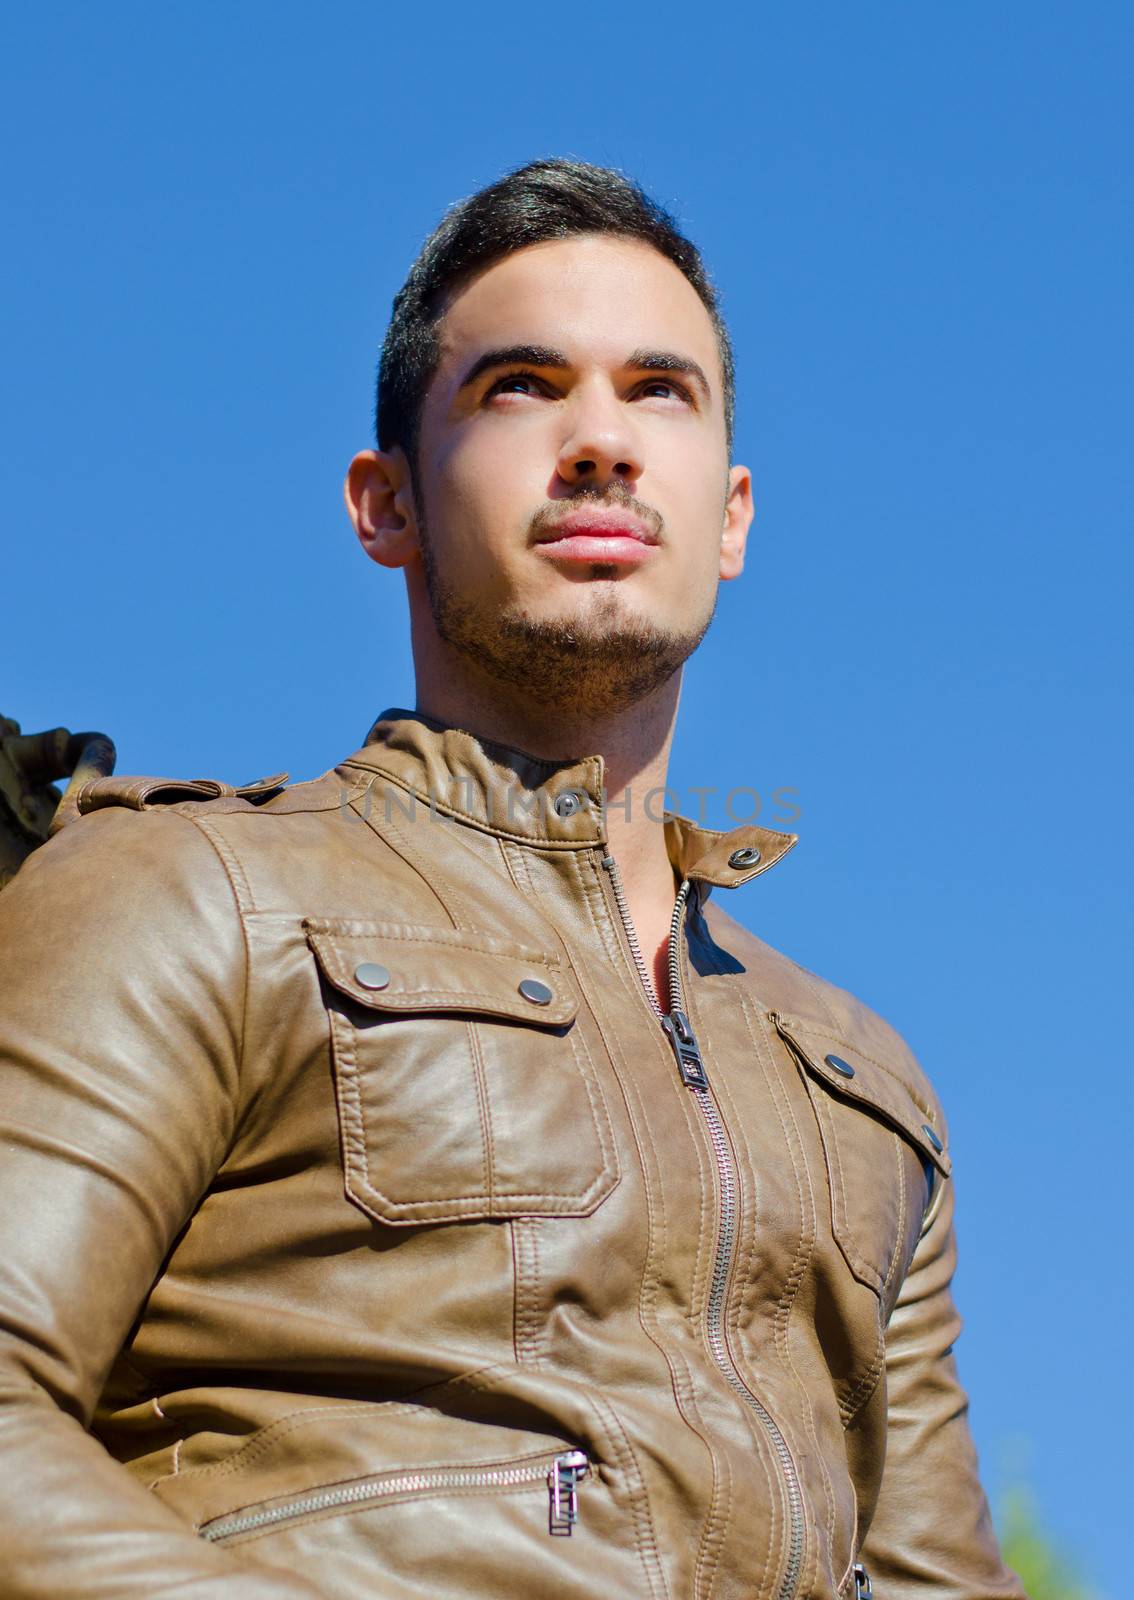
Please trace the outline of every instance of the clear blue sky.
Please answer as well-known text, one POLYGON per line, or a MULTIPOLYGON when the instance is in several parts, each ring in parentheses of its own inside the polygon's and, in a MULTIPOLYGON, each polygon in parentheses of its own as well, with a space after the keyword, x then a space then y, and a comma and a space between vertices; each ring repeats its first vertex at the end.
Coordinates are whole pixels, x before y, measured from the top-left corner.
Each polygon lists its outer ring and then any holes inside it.
POLYGON ((120 770, 249 779, 283 767, 310 777, 358 746, 375 712, 413 697, 401 581, 363 559, 338 498, 346 459, 367 442, 373 371, 392 293, 443 205, 530 156, 565 152, 626 167, 676 211, 708 254, 734 329, 740 377, 738 456, 754 468, 759 509, 749 574, 723 594, 716 624, 687 678, 674 783, 799 790, 801 845, 783 865, 739 894, 732 908, 766 939, 868 1000, 905 1033, 943 1093, 954 1126, 967 1330, 958 1350, 990 1488, 1023 1458, 1047 1522, 1117 1600, 1129 1562, 1130 839, 1131 319, 1131 7, 1100 4, 805 5, 441 6, 108 3, 7 8, 0 51, 2 146, 3 517, 17 557, 0 631, 0 708, 26 727, 104 728, 119 742, 120 770))

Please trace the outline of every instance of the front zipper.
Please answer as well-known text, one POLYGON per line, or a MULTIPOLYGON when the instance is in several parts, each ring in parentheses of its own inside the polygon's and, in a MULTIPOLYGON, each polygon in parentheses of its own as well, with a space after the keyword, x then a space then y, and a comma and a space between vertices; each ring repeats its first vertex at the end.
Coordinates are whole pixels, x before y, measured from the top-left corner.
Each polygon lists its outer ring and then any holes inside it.
POLYGON ((549 1534, 569 1537, 578 1518, 578 1485, 590 1470, 587 1455, 579 1449, 558 1454, 549 1465, 547 1456, 509 1467, 426 1470, 378 1474, 317 1490, 283 1501, 216 1518, 200 1527, 199 1533, 206 1540, 218 1542, 252 1531, 258 1531, 315 1513, 374 1502, 393 1497, 456 1489, 504 1487, 546 1481, 548 1498, 549 1534))
POLYGON ((790 1513, 789 1555, 777 1600, 792 1600, 800 1580, 804 1546, 803 1498, 798 1472, 785 1437, 772 1416, 743 1379, 729 1351, 724 1326, 724 1304, 735 1251, 737 1227, 737 1186, 734 1162, 721 1116, 712 1096, 703 1058, 684 1006, 680 956, 683 925, 692 882, 687 878, 682 881, 672 913, 668 945, 669 1013, 662 1011, 632 920, 615 858, 605 853, 601 864, 607 871, 631 955, 647 999, 673 1051, 682 1083, 690 1089, 704 1118, 717 1167, 720 1202, 716 1248, 705 1313, 707 1342, 716 1364, 732 1390, 753 1410, 767 1433, 782 1469, 790 1513))

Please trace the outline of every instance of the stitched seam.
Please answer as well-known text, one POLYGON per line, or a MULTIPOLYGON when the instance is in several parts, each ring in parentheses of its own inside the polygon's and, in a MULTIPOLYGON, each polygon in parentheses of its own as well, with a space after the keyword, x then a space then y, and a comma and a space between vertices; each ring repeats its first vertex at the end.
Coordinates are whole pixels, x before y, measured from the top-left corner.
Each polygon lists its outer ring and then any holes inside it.
MULTIPOLYGON (((770 1571, 775 1543, 776 1505, 786 1491, 786 1485, 770 1472, 763 1455, 771 1446, 763 1425, 757 1426, 757 1419, 745 1405, 746 1425, 753 1440, 756 1456, 761 1462, 769 1489, 769 1501, 772 1517, 759 1592, 763 1592, 764 1584, 770 1571)), ((743 1351, 745 1344, 737 1313, 737 1286, 750 1272, 755 1250, 754 1240, 750 1245, 740 1244, 734 1257, 731 1278, 722 1312, 722 1329, 731 1358, 736 1359, 729 1334, 736 1334, 743 1351)), ((739 1122, 734 1101, 721 1080, 722 1075, 717 1073, 714 1091, 723 1111, 725 1104, 734 1114, 731 1119, 734 1125, 739 1122)), ((741 1236, 739 1225, 741 1219, 739 1207, 741 1180, 734 1146, 733 1157, 737 1172, 738 1210, 738 1240, 741 1236)), ((756 1224, 755 1213, 751 1221, 750 1235, 756 1224)), ((721 1540, 723 1545, 725 1523, 722 1519, 721 1540)), ((730 1476, 728 1490, 731 1505, 732 1491, 730 1476)), ((733 1142, 731 1127, 727 1136, 733 1142)), ((746 1139, 743 1147, 750 1154, 746 1139)))
POLYGON ((427 852, 423 852, 415 841, 411 839, 399 819, 387 819, 387 826, 405 860, 428 882, 432 877, 434 891, 457 929, 466 929, 475 924, 475 914, 464 894, 453 880, 454 875, 435 868, 427 852))
MULTIPOLYGON (((700 1337, 702 1320, 707 1304, 717 1237, 719 1217, 719 1176, 704 1115, 694 1107, 692 1094, 683 1085, 681 1092, 691 1143, 697 1152, 700 1170, 700 1207, 698 1217, 698 1233, 687 1323, 700 1337)), ((682 974, 683 991, 691 989, 687 962, 682 974)), ((671 1079, 675 1076, 672 1064, 667 1057, 666 1066, 671 1079)), ((726 1140, 731 1137, 726 1129, 726 1140)))
MULTIPOLYGON (((501 999, 499 992, 473 988, 459 989, 422 988, 410 991, 403 991, 382 999, 367 997, 374 1009, 413 1011, 432 1005, 455 1004, 461 1001, 483 1001, 494 1007, 512 1006, 511 996, 506 1001, 501 999), (395 1001, 404 1001, 405 1005, 394 1005, 395 1001)), ((561 1013, 544 1011, 542 1017, 533 1009, 529 1018, 534 1027, 559 1026, 570 1018, 561 1018, 561 1013)), ((530 1013, 517 1010, 506 1013, 528 1021, 530 1013)), ((357 998, 352 991, 351 998, 357 998)))
POLYGON ((602 1160, 602 1170, 594 1182, 600 1184, 608 1171, 616 1178, 620 1172, 609 1113, 602 1095, 592 1057, 581 1034, 575 1027, 566 1034, 575 1059, 576 1070, 582 1081, 587 1095, 594 1132, 602 1160))
POLYGON ((351 1198, 361 1200, 365 1209, 369 1210, 364 1197, 368 1179, 364 1121, 362 1116, 357 1068, 353 1052, 354 1034, 348 1023, 335 1011, 329 1012, 331 1034, 331 1052, 339 1111, 340 1139, 346 1191, 351 1198), (355 1185, 363 1188, 363 1195, 356 1194, 355 1185))
POLYGON ((813 994, 834 1028, 838 1026, 837 1016, 825 998, 822 980, 810 970, 793 962, 792 964, 800 973, 806 986, 813 994))
POLYGON ((883 1297, 889 1292, 902 1251, 902 1245, 905 1235, 905 1226, 907 1207, 907 1193, 905 1148, 897 1133, 892 1133, 896 1153, 899 1181, 899 1210, 894 1251, 883 1284, 883 1297))
POLYGON ((833 1193, 834 1209, 837 1225, 836 1236, 852 1258, 858 1271, 880 1295, 884 1281, 882 1270, 866 1257, 851 1218, 849 1208, 849 1196, 853 1187, 848 1180, 843 1162, 841 1142, 832 1109, 825 1099, 822 1103, 821 1126, 825 1146, 829 1146, 837 1179, 833 1193))
POLYGON ((540 1233, 541 1219, 531 1218, 528 1234, 531 1279, 529 1287, 529 1333, 531 1361, 537 1366, 546 1356, 547 1334, 546 1321, 541 1316, 541 1299, 540 1290, 541 1280, 540 1233))
POLYGON ((375 933, 373 925, 357 919, 353 925, 359 932, 351 932, 349 928, 337 925, 330 928, 322 928, 315 919, 308 919, 308 927, 315 937, 333 937, 336 933, 344 937, 367 937, 399 945, 419 943, 444 951, 456 950, 467 951, 492 959, 541 964, 550 968, 561 969, 563 964, 558 956, 532 950, 516 944, 512 949, 500 951, 485 948, 485 941, 494 937, 486 934, 476 943, 440 938, 427 934, 375 933))
POLYGON ((882 1277, 862 1257, 845 1213, 845 1196, 846 1184, 839 1145, 831 1120, 830 1108, 826 1100, 813 1088, 810 1073, 802 1074, 818 1125, 828 1171, 828 1183, 831 1200, 832 1229, 836 1241, 843 1250, 857 1275, 865 1274, 869 1282, 880 1292, 882 1277))
MULTIPOLYGON (((435 1197, 425 1200, 397 1200, 386 1194, 372 1179, 366 1135, 366 1115, 361 1102, 360 1070, 354 1047, 358 1033, 338 1011, 332 1011, 332 1057, 345 1068, 342 1079, 351 1101, 350 1128, 358 1147, 349 1160, 349 1167, 368 1195, 373 1197, 391 1212, 400 1216, 439 1220, 451 1215, 492 1215, 493 1196, 482 1194, 435 1197), (349 1028, 349 1045, 344 1039, 349 1028)), ((608 1141, 604 1141, 597 1123, 595 1104, 590 1085, 580 1067, 572 1032, 568 1037, 571 1042, 577 1069, 583 1080, 590 1104, 592 1121, 603 1162, 599 1172, 583 1190, 544 1189, 536 1192, 515 1193, 510 1191, 498 1197, 510 1207, 520 1204, 554 1205, 558 1200, 582 1208, 590 1203, 592 1195, 611 1174, 612 1137, 607 1123, 608 1141)), ((348 1165, 346 1148, 344 1143, 344 1166, 348 1165)))
MULTIPOLYGON (((854 1040, 845 1037, 842 1033, 804 1022, 803 1028, 833 1043, 842 1045, 876 1067, 903 1089, 915 1106, 932 1124, 936 1119, 936 1108, 925 1104, 906 1078, 884 1062, 872 1055, 854 1040)), ((785 1016, 784 1020, 790 1031, 790 1020, 785 1016)))
POLYGON ((848 1480, 852 1495, 853 1517, 851 1532, 851 1547, 849 1559, 844 1573, 839 1584, 839 1591, 840 1597, 848 1590, 858 1552, 859 1541, 858 1534, 858 1523, 859 1517, 857 1492, 852 1478, 848 1475, 848 1480))
MULTIPOLYGON (((374 755, 375 767, 370 767, 349 758, 342 765, 384 776, 391 776, 393 780, 404 787, 408 787, 408 780, 403 779, 392 770, 382 765, 374 755)), ((563 763, 555 758, 543 758, 523 753, 525 759, 534 767, 540 768, 549 774, 561 770, 563 763)), ((431 723, 435 731, 448 731, 447 726, 436 719, 423 718, 419 716, 419 720, 431 723)), ((496 763, 482 743, 480 751, 487 756, 490 763, 503 775, 499 763, 496 763)), ((589 758, 583 764, 589 767, 593 767, 595 759, 589 758)), ((375 740, 380 748, 386 748, 381 741, 375 740)), ((498 743, 497 748, 501 747, 498 743)))
MULTIPOLYGON (((709 1148, 708 1132, 703 1116, 691 1107, 691 1096, 685 1092, 684 1102, 691 1139, 699 1157, 701 1201, 696 1263, 703 1266, 703 1275, 695 1272, 694 1289, 697 1311, 691 1303, 688 1323, 695 1328, 700 1340, 704 1340, 703 1318, 709 1277, 716 1251, 720 1221, 719 1174, 709 1148), (712 1214, 711 1228, 706 1226, 710 1207, 712 1214), (704 1184, 706 1169, 711 1177, 708 1185, 704 1184)), ((694 1582, 695 1591, 710 1594, 721 1561, 733 1499, 733 1484, 730 1464, 723 1459, 718 1472, 715 1462, 713 1497, 700 1540, 694 1582)), ((762 1588, 772 1561, 777 1492, 786 1493, 786 1485, 774 1483, 764 1454, 772 1448, 763 1428, 757 1429, 755 1417, 744 1404, 746 1425, 767 1484, 771 1523, 761 1583, 762 1588)), ((734 1291, 741 1252, 735 1253, 722 1312, 722 1332, 728 1347, 729 1297, 734 1291)), ((691 990, 686 949, 682 977, 687 1003, 691 990)), ((732 1135, 726 1126, 724 1134, 731 1147, 732 1135)), ((738 1171, 736 1178, 739 1202, 740 1179, 738 1171)), ((735 1167, 735 1149, 731 1150, 735 1167)))
POLYGON ((361 797, 366 786, 358 782, 344 797, 343 791, 344 783, 339 779, 339 794, 337 798, 327 797, 324 801, 309 800, 298 792, 308 785, 314 785, 326 781, 326 776, 286 786, 287 805, 277 807, 274 796, 270 810, 267 806, 253 808, 253 813, 269 816, 312 815, 332 810, 341 810, 345 807, 353 809, 353 802, 361 797), (305 799, 305 804, 295 804, 296 799, 305 799))
POLYGON ((513 1357, 518 1365, 523 1361, 522 1302, 524 1283, 522 1268, 523 1236, 521 1227, 522 1219, 517 1218, 508 1220, 508 1225, 512 1256, 513 1294, 513 1326, 512 1335, 513 1357))
POLYGON ((231 883, 234 897, 241 912, 254 912, 256 908, 248 880, 242 865, 231 844, 213 825, 209 818, 198 816, 188 811, 179 813, 195 825, 210 841, 225 867, 231 883))
POLYGON ((855 1419, 872 1397, 885 1364, 885 1343, 880 1327, 877 1331, 876 1352, 871 1362, 840 1403, 840 1413, 843 1418, 844 1428, 850 1429, 855 1419))
POLYGON ((515 1218, 508 1221, 512 1249, 513 1283, 513 1354, 517 1364, 521 1364, 525 1357, 524 1312, 523 1301, 526 1289, 523 1267, 524 1237, 523 1223, 525 1219, 515 1218))
POLYGON ((759 1017, 760 1035, 758 1040, 753 1024, 756 1013, 742 993, 741 1001, 747 1027, 782 1130, 794 1173, 801 1220, 800 1231, 795 1253, 773 1321, 774 1335, 784 1363, 793 1375, 802 1403, 806 1429, 818 1463, 827 1509, 828 1548, 833 1558, 837 1509, 832 1481, 819 1443, 814 1411, 809 1392, 801 1377, 790 1351, 789 1324, 814 1249, 816 1226, 816 1206, 808 1168, 797 1125, 783 1086, 768 1070, 768 1060, 773 1060, 771 1034, 763 1017, 759 1017), (808 1193, 805 1202, 804 1179, 808 1193))
MULTIPOLYGON (((226 1476, 240 1472, 272 1450, 278 1441, 307 1424, 310 1419, 340 1415, 345 1416, 374 1414, 374 1405, 338 1404, 313 1407, 282 1417, 258 1430, 245 1444, 220 1461, 187 1468, 177 1474, 182 1480, 226 1476)), ((431 1408, 394 1403, 380 1403, 381 1415, 428 1412, 431 1408)), ((178 1450, 186 1440, 178 1441, 178 1450)))
POLYGON ((495 1168, 490 1111, 481 1050, 475 1023, 471 1021, 465 1024, 473 1074, 474 1089, 481 1128, 482 1146, 482 1183, 486 1194, 490 1215, 494 1209, 495 1189, 495 1168))
MULTIPOLYGON (((478 883, 483 875, 484 864, 453 829, 441 829, 440 838, 449 853, 449 858, 440 864, 431 856, 424 855, 398 824, 394 824, 402 855, 413 870, 428 881, 443 876, 447 870, 452 878, 460 878, 462 869, 467 874, 471 872, 478 883)), ((450 880, 448 884, 449 898, 446 908, 457 928, 476 929, 480 913, 478 904, 468 901, 450 880)), ((557 967, 559 963, 558 955, 547 956, 544 952, 529 949, 512 941, 492 941, 508 943, 521 952, 520 959, 536 959, 557 967)), ((550 920, 536 912, 539 922, 544 925, 550 920)), ((503 842, 497 839, 498 847, 503 850, 503 842)))
MULTIPOLYGON (((460 820, 498 838, 522 844, 532 844, 557 850, 594 848, 598 840, 591 838, 580 840, 559 840, 544 834, 526 834, 499 827, 483 817, 436 797, 423 796, 410 783, 383 770, 381 775, 434 811, 460 820)), ((558 768, 559 763, 541 763, 550 770, 558 768)), ((596 775, 592 770, 592 782, 596 775)))
POLYGON ((529 898, 533 898, 537 893, 529 868, 526 852, 508 841, 499 838, 498 844, 505 867, 517 891, 529 898))
MULTIPOLYGON (((714 1501, 721 1506, 710 1536, 702 1541, 694 1583, 695 1594, 707 1597, 711 1595, 716 1575, 719 1571, 726 1533, 734 1499, 731 1468, 727 1455, 722 1458, 719 1486, 721 1494, 714 1493, 714 1501)), ((774 1507, 776 1497, 772 1495, 770 1499, 774 1507)), ((714 1490, 718 1486, 715 1474, 714 1490)), ((774 1525, 775 1514, 773 1509, 772 1521, 774 1525)), ((760 1592, 765 1587, 761 1581, 760 1592)), ((762 1456, 757 1450, 758 1460, 762 1456)))
POLYGON ((549 1332, 546 1315, 541 1315, 541 1296, 540 1292, 542 1275, 541 1250, 541 1219, 533 1218, 529 1234, 531 1250, 532 1273, 531 1296, 531 1343, 533 1363, 537 1365, 549 1355, 549 1332))
POLYGON ((352 802, 351 806, 375 835, 396 855, 400 856, 405 864, 431 893, 454 928, 461 929, 463 925, 439 887, 443 875, 423 870, 423 864, 401 828, 389 816, 385 820, 385 829, 379 829, 371 815, 365 813, 352 802))
MULTIPOLYGON (((244 1069, 250 996, 252 959, 251 946, 245 913, 245 900, 250 911, 254 905, 247 879, 239 860, 229 848, 227 843, 209 824, 207 819, 187 815, 186 820, 192 822, 212 846, 221 864, 234 901, 241 933, 241 941, 244 954, 244 968, 241 1001, 240 1040, 237 1065, 238 1079, 236 1100, 239 1101, 245 1075, 244 1069), (240 891, 243 887, 243 899, 240 891)), ((230 1144, 236 1137, 238 1119, 234 1102, 232 1124, 229 1135, 230 1144)))
MULTIPOLYGON (((750 1267, 755 1253, 755 1242, 750 1245, 740 1247, 734 1260, 732 1278, 723 1312, 727 1343, 729 1333, 739 1334, 742 1349, 745 1343, 740 1327, 736 1301, 736 1288, 744 1265, 750 1267)), ((764 1470, 771 1490, 770 1501, 773 1507, 778 1500, 784 1505, 784 1542, 780 1561, 787 1562, 786 1534, 788 1523, 787 1486, 778 1470, 772 1475, 765 1461, 764 1470)), ((722 1074, 717 1073, 715 1093, 723 1111, 726 1105, 732 1114, 731 1125, 743 1128, 733 1099, 722 1074)), ((756 1442, 756 1453, 763 1462, 765 1452, 771 1450, 771 1443, 762 1424, 758 1428, 756 1416, 748 1414, 747 1419, 749 1430, 756 1442)), ((765 1561, 764 1575, 766 1579, 770 1569, 775 1542, 773 1525, 765 1561)), ((737 1168, 738 1202, 741 1182, 735 1148, 733 1154, 737 1168)), ((744 1149, 750 1158, 752 1150, 744 1138, 744 1149)), ((750 1236, 756 1227, 755 1214, 751 1222, 750 1236)), ((755 1371, 751 1362, 746 1362, 755 1377, 755 1371)), ((728 1134, 731 1143, 733 1135, 730 1127, 728 1134)), ((751 1170, 755 1171, 755 1165, 750 1163, 751 1170)), ((738 1203, 738 1225, 740 1220, 738 1203)))
POLYGON ((513 1240, 514 1296, 515 1351, 517 1362, 535 1366, 540 1360, 538 1283, 539 1275, 538 1236, 539 1219, 519 1216, 509 1222, 513 1240))
POLYGON ((616 1465, 623 1475, 630 1504, 635 1532, 635 1545, 652 1594, 664 1598, 668 1595, 647 1494, 637 1458, 628 1435, 613 1408, 596 1394, 589 1397, 593 1408, 605 1422, 608 1436, 607 1442, 616 1465))
MULTIPOLYGON (((835 1238, 853 1271, 881 1296, 885 1283, 884 1275, 863 1254, 851 1222, 846 1202, 849 1188, 843 1169, 840 1142, 828 1095, 821 1092, 826 1086, 826 1079, 816 1083, 813 1074, 799 1057, 798 1049, 791 1052, 797 1064, 815 1114, 827 1163, 832 1206, 832 1225, 835 1238)), ((892 1129, 886 1128, 893 1138, 899 1138, 892 1129)))
POLYGON ((929 1146, 925 1135, 911 1124, 908 1106, 896 1098, 883 1086, 871 1085, 869 1094, 861 1092, 848 1084, 833 1081, 814 1067, 809 1057, 805 1057, 804 1066, 810 1077, 828 1091, 828 1097, 833 1094, 838 1103, 846 1102, 853 1107, 880 1114, 886 1123, 896 1123, 910 1145, 935 1162, 949 1159, 945 1153, 934 1151, 928 1156, 929 1146))

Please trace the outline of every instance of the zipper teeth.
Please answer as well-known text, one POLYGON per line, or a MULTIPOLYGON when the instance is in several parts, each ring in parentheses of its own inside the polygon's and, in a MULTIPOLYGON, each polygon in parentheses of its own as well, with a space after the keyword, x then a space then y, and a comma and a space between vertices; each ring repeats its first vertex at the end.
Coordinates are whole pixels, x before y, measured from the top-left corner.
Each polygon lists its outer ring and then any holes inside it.
MULTIPOLYGON (((717 1168, 720 1191, 720 1223, 706 1311, 706 1333, 713 1359, 732 1390, 754 1411, 770 1438, 781 1467, 788 1495, 791 1531, 788 1560, 777 1600, 792 1600, 799 1582, 802 1565, 804 1534, 803 1501, 797 1469, 783 1433, 764 1405, 745 1383, 730 1354, 724 1331, 723 1310, 736 1237, 737 1200, 732 1156, 719 1110, 706 1088, 690 1087, 705 1120, 717 1168)), ((631 953, 650 1004, 660 1021, 663 1017, 632 920, 615 858, 608 855, 604 859, 631 953)), ((682 882, 673 910, 667 954, 671 1011, 684 1011, 680 961, 680 934, 692 881, 686 878, 682 882)))
MULTIPOLYGON (((612 855, 605 855, 601 864, 607 869, 612 889, 632 957, 647 999, 658 1020, 661 1021, 664 1016, 640 943, 629 909, 617 863, 612 855)), ((670 952, 674 942, 674 931, 679 925, 684 902, 682 897, 687 893, 688 881, 682 884, 671 922, 670 939, 670 952)), ((673 967, 671 958, 670 974, 672 985, 673 967)))
POLYGON ((715 1361, 729 1385, 755 1412, 768 1433, 780 1462, 788 1494, 791 1530, 788 1562, 778 1600, 791 1600, 799 1580, 803 1553, 803 1512, 802 1493, 795 1465, 785 1438, 773 1417, 744 1381, 729 1354, 724 1334, 723 1309, 736 1232, 736 1196, 732 1160, 718 1109, 706 1089, 692 1089, 705 1118, 716 1160, 721 1190, 720 1234, 706 1310, 707 1336, 715 1361))
POLYGON ((670 1009, 684 1011, 680 961, 680 935, 688 898, 692 885, 690 879, 684 879, 678 893, 672 913, 667 953, 670 999, 670 1009))
POLYGON ((322 1510, 396 1494, 419 1492, 434 1488, 451 1488, 511 1485, 539 1481, 547 1477, 547 1460, 537 1463, 509 1468, 430 1471, 373 1477, 308 1495, 285 1504, 220 1518, 200 1528, 201 1536, 207 1540, 216 1541, 322 1510))

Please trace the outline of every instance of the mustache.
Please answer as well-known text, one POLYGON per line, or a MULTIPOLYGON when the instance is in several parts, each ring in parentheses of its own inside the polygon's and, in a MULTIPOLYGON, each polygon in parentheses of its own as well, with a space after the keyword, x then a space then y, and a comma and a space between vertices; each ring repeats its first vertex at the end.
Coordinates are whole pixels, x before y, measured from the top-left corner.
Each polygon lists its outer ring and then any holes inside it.
POLYGON ((614 507, 628 510, 646 525, 660 544, 665 538, 665 521, 656 509, 633 495, 619 479, 605 486, 583 484, 562 499, 546 503, 532 517, 529 526, 529 534, 534 540, 541 533, 555 526, 570 509, 581 504, 614 507))

